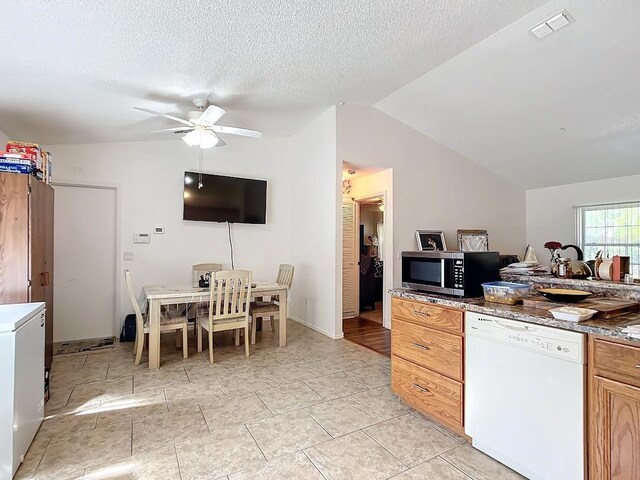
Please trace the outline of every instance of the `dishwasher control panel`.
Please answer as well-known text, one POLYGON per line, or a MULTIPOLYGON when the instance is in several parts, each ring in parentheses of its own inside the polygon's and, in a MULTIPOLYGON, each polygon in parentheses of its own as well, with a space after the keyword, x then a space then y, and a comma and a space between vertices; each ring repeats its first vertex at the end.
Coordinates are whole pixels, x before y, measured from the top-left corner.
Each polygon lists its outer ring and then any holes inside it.
POLYGON ((570 331, 513 320, 490 316, 477 314, 470 312, 466 314, 466 335, 473 335, 539 352, 545 354, 575 362, 584 363, 585 359, 584 334, 570 331))

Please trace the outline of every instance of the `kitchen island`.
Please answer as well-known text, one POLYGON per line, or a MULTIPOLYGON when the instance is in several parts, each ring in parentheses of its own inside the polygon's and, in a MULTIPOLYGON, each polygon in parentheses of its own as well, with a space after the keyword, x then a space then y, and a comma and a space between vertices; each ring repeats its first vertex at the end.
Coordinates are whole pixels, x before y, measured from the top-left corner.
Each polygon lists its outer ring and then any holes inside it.
MULTIPOLYGON (((613 318, 576 322, 557 320, 546 309, 486 302, 483 297, 462 298, 398 288, 392 290, 392 384, 394 392, 413 407, 468 438, 473 436, 465 430, 466 412, 474 410, 474 395, 468 396, 468 387, 472 379, 465 363, 469 339, 465 330, 465 319, 478 314, 564 330, 585 334, 586 385, 579 390, 580 410, 586 427, 584 447, 588 469, 583 478, 602 480, 614 478, 640 478, 640 339, 628 336, 622 330, 627 326, 640 324, 640 313, 629 313, 613 318)), ((640 286, 579 280, 563 280, 562 287, 588 290, 598 297, 614 297, 639 301, 640 286)), ((509 281, 529 283, 538 288, 560 286, 554 277, 518 278, 509 277, 509 281)))

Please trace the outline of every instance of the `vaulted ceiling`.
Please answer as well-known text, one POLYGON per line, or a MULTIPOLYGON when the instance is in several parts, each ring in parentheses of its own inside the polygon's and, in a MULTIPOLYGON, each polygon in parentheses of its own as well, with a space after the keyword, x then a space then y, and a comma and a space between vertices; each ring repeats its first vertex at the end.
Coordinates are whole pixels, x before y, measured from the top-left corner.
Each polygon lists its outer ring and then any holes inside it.
POLYGON ((392 0, 381 2, 362 0, 314 1, 249 0, 242 2, 199 0, 115 0, 102 2, 77 0, 3 0, 0 36, 0 57, 3 63, 0 78, 0 128, 12 137, 50 144, 104 142, 170 138, 149 135, 150 130, 174 125, 166 120, 154 119, 131 108, 139 106, 179 115, 193 108, 189 101, 201 95, 229 111, 220 123, 260 129, 269 135, 289 135, 327 106, 342 102, 364 104, 373 103, 466 50, 543 3, 543 0, 392 0))
POLYGON ((640 2, 633 0, 586 1, 582 0, 553 0, 381 100, 376 107, 474 161, 526 188, 531 188, 630 175, 640 173, 640 30, 640 2), (529 29, 565 8, 576 21, 539 40, 529 29))

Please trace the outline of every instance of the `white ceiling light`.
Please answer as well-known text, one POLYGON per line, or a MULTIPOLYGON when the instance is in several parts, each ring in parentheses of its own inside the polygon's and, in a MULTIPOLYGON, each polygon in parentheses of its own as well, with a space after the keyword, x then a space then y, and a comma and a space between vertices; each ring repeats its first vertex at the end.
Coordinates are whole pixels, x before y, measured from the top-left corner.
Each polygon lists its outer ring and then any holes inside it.
POLYGON ((208 130, 204 130, 197 128, 183 136, 182 139, 187 145, 192 146, 198 146, 202 149, 206 149, 214 147, 220 142, 220 139, 212 132, 208 130))
POLYGON ((573 20, 566 10, 563 11, 549 18, 548 19, 532 28, 531 31, 537 38, 542 38, 556 31, 572 22, 573 20))

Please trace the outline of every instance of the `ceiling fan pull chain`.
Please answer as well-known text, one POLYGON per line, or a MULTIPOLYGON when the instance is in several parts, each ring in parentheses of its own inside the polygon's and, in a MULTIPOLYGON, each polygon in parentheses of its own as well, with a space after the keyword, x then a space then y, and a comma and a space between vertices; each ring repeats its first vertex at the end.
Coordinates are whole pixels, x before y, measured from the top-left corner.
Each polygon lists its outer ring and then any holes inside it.
POLYGON ((200 189, 203 187, 202 178, 202 149, 199 149, 199 172, 198 189, 200 189))

